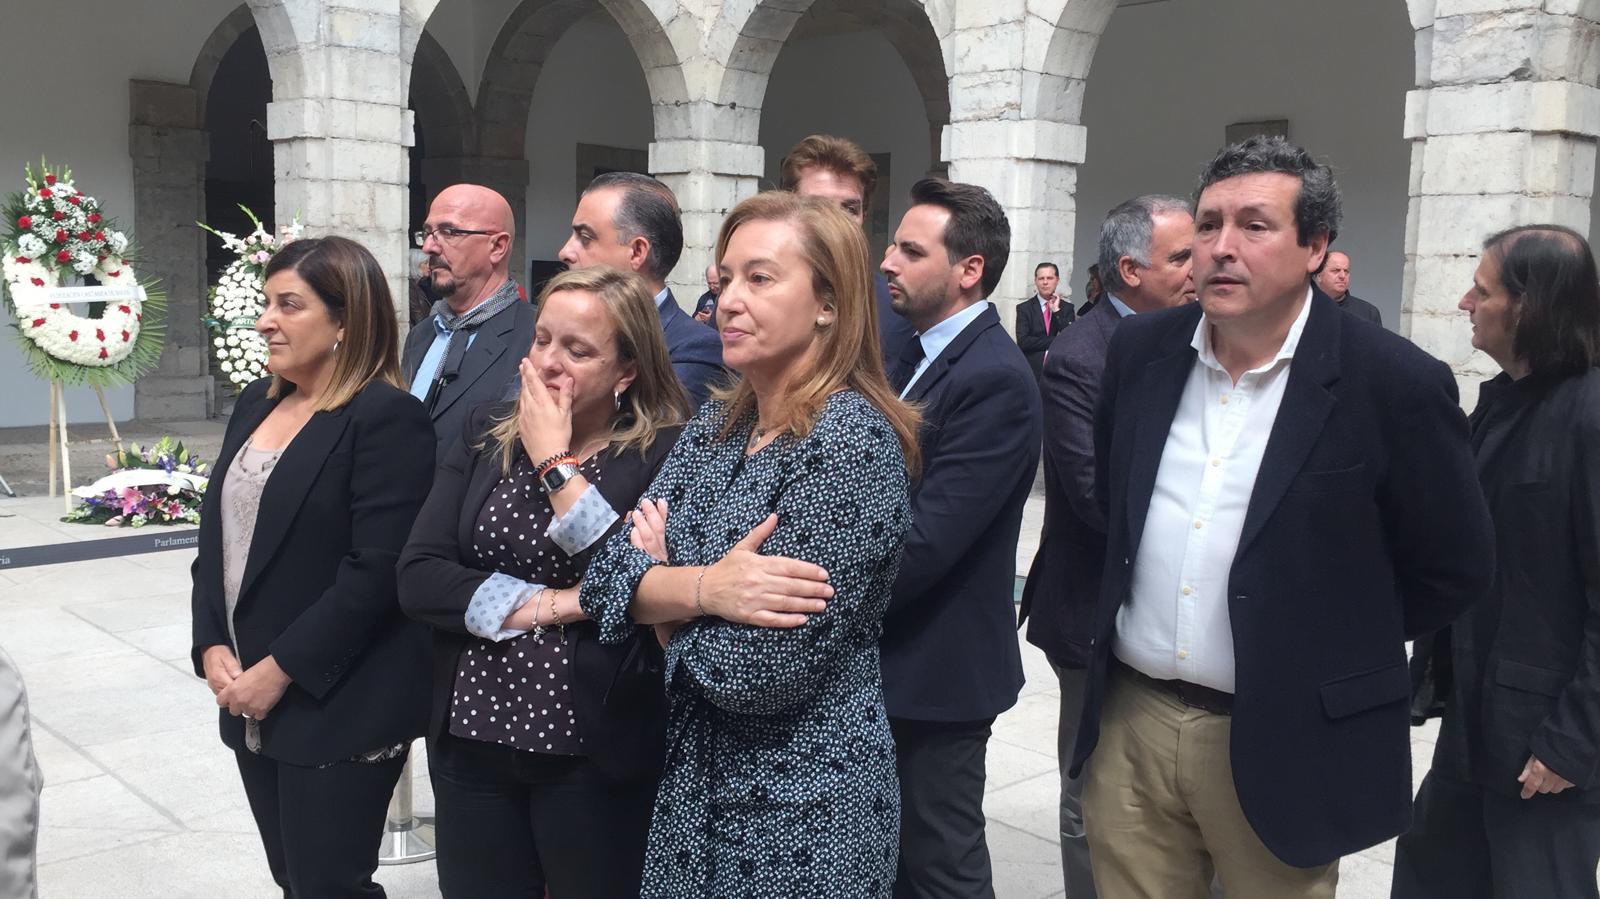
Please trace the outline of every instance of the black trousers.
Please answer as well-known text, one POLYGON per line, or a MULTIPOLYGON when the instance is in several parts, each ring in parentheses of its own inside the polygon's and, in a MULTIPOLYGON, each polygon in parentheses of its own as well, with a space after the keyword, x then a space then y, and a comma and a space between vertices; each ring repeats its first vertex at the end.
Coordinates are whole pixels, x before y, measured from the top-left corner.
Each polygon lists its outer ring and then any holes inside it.
POLYGON ((264 846, 273 879, 283 889, 286 899, 384 899, 385 891, 372 880, 382 837, 388 803, 404 766, 405 756, 374 764, 342 762, 323 768, 292 765, 240 750, 235 753, 247 798, 264 846))
POLYGON ((1430 771, 1417 794, 1413 829, 1399 837, 1395 852, 1392 899, 1594 899, 1597 895, 1596 868, 1600 858, 1600 806, 1539 795, 1527 800, 1488 791, 1479 786, 1430 771))
POLYGON ((982 806, 986 773, 986 748, 994 719, 955 723, 889 719, 896 746, 902 810, 899 861, 893 899, 994 899, 991 863, 985 835, 985 818, 982 806))
POLYGON ((592 899, 639 896, 656 783, 624 783, 609 779, 584 758, 542 755, 496 744, 456 738, 446 733, 430 748, 429 763, 435 799, 437 864, 441 895, 448 899, 540 899, 548 888, 551 899, 592 899))

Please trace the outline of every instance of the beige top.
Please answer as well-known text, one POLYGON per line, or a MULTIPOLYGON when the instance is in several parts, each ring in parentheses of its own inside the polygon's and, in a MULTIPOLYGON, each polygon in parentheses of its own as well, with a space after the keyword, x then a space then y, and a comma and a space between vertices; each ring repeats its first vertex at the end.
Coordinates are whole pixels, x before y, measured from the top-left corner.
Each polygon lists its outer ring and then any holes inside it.
POLYGON ((233 619, 249 554, 262 495, 272 470, 284 449, 268 451, 255 449, 248 440, 230 464, 221 489, 223 583, 228 630, 235 654, 239 652, 233 619))

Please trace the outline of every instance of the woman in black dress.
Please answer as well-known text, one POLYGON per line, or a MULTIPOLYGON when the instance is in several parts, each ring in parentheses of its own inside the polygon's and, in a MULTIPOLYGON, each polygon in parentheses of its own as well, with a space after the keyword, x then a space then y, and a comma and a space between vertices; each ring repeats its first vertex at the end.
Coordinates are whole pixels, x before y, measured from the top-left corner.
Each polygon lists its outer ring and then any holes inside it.
POLYGON ((590 552, 635 503, 677 437, 687 402, 670 366, 657 311, 642 279, 604 267, 562 272, 543 289, 533 345, 521 366, 521 390, 515 402, 479 408, 443 462, 400 561, 401 603, 407 612, 433 628, 435 656, 429 763, 435 798, 440 890, 449 899, 516 897, 572 898, 637 896, 650 808, 664 751, 659 648, 648 634, 616 645, 602 645, 576 600, 590 552))
POLYGON ((894 396, 883 373, 866 243, 859 227, 831 202, 771 192, 745 200, 725 220, 716 249, 723 284, 718 311, 725 360, 744 380, 702 407, 661 469, 632 525, 614 536, 592 564, 581 598, 606 640, 630 640, 640 625, 663 625, 670 708, 667 761, 650 831, 644 897, 868 897, 888 897, 897 861, 899 806, 894 750, 882 698, 878 642, 909 519, 909 472, 917 469, 916 414, 894 396))

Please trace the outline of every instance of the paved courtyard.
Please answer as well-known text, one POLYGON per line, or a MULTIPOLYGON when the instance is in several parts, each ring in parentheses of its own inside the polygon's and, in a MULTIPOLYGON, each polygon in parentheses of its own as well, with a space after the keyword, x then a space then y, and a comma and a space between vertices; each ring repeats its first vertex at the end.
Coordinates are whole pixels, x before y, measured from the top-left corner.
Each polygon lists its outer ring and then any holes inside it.
MULTIPOLYGON (((192 551, 184 550, 0 572, 0 643, 17 659, 30 690, 37 752, 46 778, 39 871, 44 899, 183 899, 187 897, 271 897, 275 894, 230 756, 217 740, 214 705, 206 686, 190 671, 188 590, 192 551)), ((1035 899, 1062 895, 1057 844, 1055 733, 1058 699, 1053 675, 1040 653, 1023 643, 1028 683, 1018 704, 998 721, 990 747, 986 809, 999 898, 1035 899)), ((128 531, 59 523, 60 500, 0 498, 0 553, 22 546, 127 535, 128 531)), ((1342 899, 1388 896, 1392 847, 1386 844, 1344 861, 1338 895, 1342 899)), ((381 868, 378 877, 393 898, 437 896, 432 863, 381 868)), ((1021 557, 1031 558, 1042 512, 1042 498, 1036 494, 1029 506, 1021 557)), ((1413 748, 1419 779, 1432 749, 1432 729, 1414 731, 1413 748)), ((433 800, 420 756, 415 781, 418 809, 429 814, 433 800)))

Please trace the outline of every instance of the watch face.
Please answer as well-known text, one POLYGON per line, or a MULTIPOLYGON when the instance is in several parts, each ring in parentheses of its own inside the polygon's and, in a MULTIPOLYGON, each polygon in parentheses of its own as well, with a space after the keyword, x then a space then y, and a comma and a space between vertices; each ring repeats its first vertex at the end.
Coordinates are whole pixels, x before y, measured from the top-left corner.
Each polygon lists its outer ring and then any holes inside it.
POLYGON ((545 473, 542 477, 542 483, 547 493, 552 493, 562 488, 578 470, 570 464, 563 464, 555 467, 545 473))

